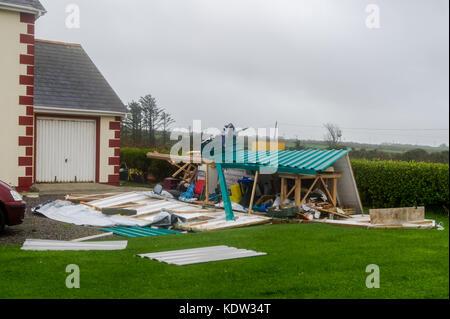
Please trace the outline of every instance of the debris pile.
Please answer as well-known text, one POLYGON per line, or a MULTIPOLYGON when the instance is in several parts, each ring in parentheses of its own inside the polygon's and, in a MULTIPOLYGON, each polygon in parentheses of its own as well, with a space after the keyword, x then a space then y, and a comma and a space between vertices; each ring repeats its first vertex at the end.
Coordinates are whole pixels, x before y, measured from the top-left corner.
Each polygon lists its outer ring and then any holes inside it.
POLYGON ((136 192, 82 195, 67 195, 66 200, 49 202, 36 207, 32 211, 37 214, 41 214, 49 218, 63 222, 89 226, 103 227, 102 230, 114 233, 118 235, 132 237, 172 234, 178 233, 170 229, 175 229, 187 231, 205 231, 234 228, 260 224, 270 223, 271 218, 246 214, 236 213, 236 221, 227 221, 224 216, 224 210, 210 205, 202 205, 189 203, 155 194, 154 190, 149 192, 136 192))

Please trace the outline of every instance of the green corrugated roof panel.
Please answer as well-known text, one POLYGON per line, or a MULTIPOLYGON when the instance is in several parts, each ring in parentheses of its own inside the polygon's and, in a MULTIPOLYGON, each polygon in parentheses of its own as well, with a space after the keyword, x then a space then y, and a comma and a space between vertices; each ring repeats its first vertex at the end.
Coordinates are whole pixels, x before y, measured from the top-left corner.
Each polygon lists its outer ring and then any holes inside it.
POLYGON ((307 149, 309 150, 291 151, 282 150, 278 151, 251 151, 241 150, 235 153, 234 155, 235 160, 232 162, 224 162, 221 167, 237 168, 253 170, 257 170, 263 167, 276 167, 278 172, 282 172, 314 175, 318 172, 326 169, 349 152, 351 150, 321 150, 307 149))
POLYGON ((112 232, 118 235, 129 237, 135 237, 152 236, 163 235, 176 234, 180 234, 180 232, 175 231, 167 229, 159 229, 148 227, 135 227, 137 226, 124 227, 119 227, 101 228, 100 230, 108 232, 112 232))

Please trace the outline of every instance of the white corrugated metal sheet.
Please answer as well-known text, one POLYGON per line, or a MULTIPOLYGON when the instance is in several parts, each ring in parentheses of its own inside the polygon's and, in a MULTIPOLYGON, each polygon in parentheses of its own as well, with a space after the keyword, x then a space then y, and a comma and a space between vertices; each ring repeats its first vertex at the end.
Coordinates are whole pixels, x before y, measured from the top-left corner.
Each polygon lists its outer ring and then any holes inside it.
POLYGON ((94 120, 63 119, 55 118, 37 118, 36 155, 36 182, 95 182, 96 154, 96 124, 94 120))
POLYGON ((222 245, 220 246, 215 246, 199 248, 179 250, 170 251, 144 254, 137 255, 143 258, 147 258, 170 264, 183 265, 193 264, 207 262, 249 257, 266 255, 266 253, 260 252, 256 252, 251 250, 241 249, 222 245))
POLYGON ((53 240, 31 239, 26 239, 21 249, 24 250, 45 251, 52 250, 76 250, 74 251, 83 250, 124 250, 127 246, 127 241, 110 241, 88 242, 77 242, 63 241, 53 240))

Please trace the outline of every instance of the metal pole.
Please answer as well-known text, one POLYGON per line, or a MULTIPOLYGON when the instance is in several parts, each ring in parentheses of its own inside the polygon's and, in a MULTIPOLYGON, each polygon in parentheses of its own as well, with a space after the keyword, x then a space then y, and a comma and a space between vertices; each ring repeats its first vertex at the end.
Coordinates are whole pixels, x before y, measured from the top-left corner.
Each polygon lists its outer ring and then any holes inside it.
POLYGON ((227 189, 226 181, 224 176, 222 167, 220 163, 216 163, 216 166, 218 174, 219 179, 222 198, 224 204, 226 219, 227 221, 231 220, 235 220, 234 214, 232 208, 230 199, 228 194, 227 189))

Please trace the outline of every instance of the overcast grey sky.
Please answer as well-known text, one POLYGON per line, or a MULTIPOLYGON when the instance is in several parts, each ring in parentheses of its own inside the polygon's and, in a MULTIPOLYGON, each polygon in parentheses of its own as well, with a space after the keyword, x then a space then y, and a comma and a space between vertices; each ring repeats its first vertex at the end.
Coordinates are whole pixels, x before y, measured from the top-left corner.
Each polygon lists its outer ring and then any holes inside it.
POLYGON ((125 104, 149 92, 172 114, 178 127, 189 127, 194 119, 202 120, 203 127, 221 127, 230 121, 237 126, 270 127, 278 120, 281 135, 303 139, 322 139, 325 133, 322 125, 327 122, 337 123, 343 130, 344 140, 373 143, 389 142, 433 145, 448 144, 449 112, 449 45, 448 40, 449 0, 338 0, 98 0, 40 0, 49 12, 37 21, 36 38, 80 43, 90 56, 125 104), (80 7, 80 29, 66 28, 66 5, 74 3, 80 7), (366 6, 373 3, 380 7, 380 29, 366 28, 366 6))

